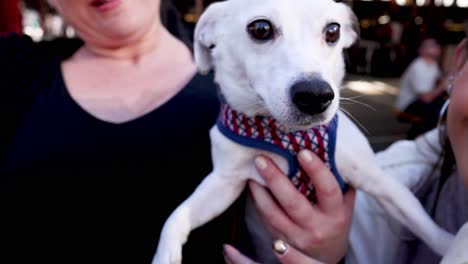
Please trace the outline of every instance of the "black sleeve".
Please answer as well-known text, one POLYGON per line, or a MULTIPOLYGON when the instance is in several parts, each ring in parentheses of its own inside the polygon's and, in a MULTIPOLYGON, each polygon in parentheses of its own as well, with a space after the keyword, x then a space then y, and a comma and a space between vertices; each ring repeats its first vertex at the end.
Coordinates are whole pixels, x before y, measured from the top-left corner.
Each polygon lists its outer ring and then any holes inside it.
POLYGON ((74 53, 81 45, 81 41, 72 39, 58 39, 51 41, 47 41, 36 43, 30 37, 23 35, 12 34, 5 37, 0 37, 0 120, 1 124, 0 135, 0 161, 4 151, 21 120, 29 110, 39 89, 44 89, 47 85, 47 79, 51 79, 57 71, 57 63, 74 53))
POLYGON ((77 39, 67 39, 61 38, 50 41, 46 41, 35 43, 29 36, 13 34, 6 37, 0 37, 0 100, 10 100, 12 95, 24 93, 29 88, 38 76, 43 73, 41 70, 55 60, 62 60, 72 55, 83 43, 77 39))
POLYGON ((23 106, 20 102, 21 97, 26 98, 28 97, 27 87, 30 87, 30 83, 33 78, 33 69, 34 59, 31 54, 34 44, 30 37, 13 34, 6 37, 0 37, 0 118, 2 125, 0 131, 0 155, 2 155, 5 147, 7 147, 8 143, 18 119, 19 111, 23 106))
MULTIPOLYGON (((1 94, 0 97, 3 102, 8 102, 12 93, 16 90, 15 88, 23 86, 27 81, 30 73, 29 69, 33 60, 30 53, 33 48, 33 42, 29 37, 13 34, 7 37, 0 37, 0 90, 1 94)), ((2 102, 1 106, 5 106, 2 102)))

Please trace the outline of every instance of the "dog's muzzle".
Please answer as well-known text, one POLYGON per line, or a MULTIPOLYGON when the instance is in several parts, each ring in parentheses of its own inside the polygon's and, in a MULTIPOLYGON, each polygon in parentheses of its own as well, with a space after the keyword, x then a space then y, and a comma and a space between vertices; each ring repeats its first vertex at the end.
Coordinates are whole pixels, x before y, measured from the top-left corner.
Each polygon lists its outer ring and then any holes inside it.
POLYGON ((323 113, 331 104, 335 96, 334 92, 330 85, 326 82, 320 79, 312 79, 314 80, 300 81, 294 84, 291 88, 291 95, 292 101, 297 108, 303 113, 310 115, 314 115, 323 113))

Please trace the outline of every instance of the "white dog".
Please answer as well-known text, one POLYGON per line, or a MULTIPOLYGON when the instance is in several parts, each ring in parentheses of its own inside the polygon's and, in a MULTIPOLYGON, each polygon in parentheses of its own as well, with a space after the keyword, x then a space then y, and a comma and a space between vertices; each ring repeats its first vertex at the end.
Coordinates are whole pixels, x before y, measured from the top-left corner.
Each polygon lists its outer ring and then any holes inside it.
POLYGON ((313 193, 304 179, 300 168, 295 168, 294 150, 305 145, 320 153, 340 181, 341 177, 347 183, 375 197, 389 213, 407 227, 439 254, 445 254, 454 236, 438 227, 425 212, 423 208, 407 187, 393 178, 385 175, 377 165, 373 152, 364 136, 349 119, 338 111, 340 87, 345 71, 342 51, 354 43, 357 37, 355 17, 350 8, 343 4, 328 0, 231 0, 210 5, 199 21, 195 33, 195 58, 199 72, 207 72, 214 67, 216 79, 225 100, 219 122, 210 132, 212 147, 213 170, 189 198, 175 210, 164 225, 153 264, 181 263, 182 248, 191 230, 204 224, 223 212, 237 199, 249 179, 265 184, 254 166, 254 158, 261 154, 270 156, 285 173, 289 174, 295 185, 308 196, 313 198, 313 193), (283 145, 283 149, 273 147, 273 145, 283 145), (337 147, 334 154, 335 135, 337 147))

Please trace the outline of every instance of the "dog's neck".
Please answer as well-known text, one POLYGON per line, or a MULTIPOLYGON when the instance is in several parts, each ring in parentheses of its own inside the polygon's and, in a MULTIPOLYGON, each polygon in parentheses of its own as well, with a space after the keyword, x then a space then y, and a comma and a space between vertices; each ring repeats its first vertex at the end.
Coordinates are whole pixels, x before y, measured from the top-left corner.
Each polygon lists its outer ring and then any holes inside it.
POLYGON ((249 124, 250 123, 254 123, 258 126, 262 125, 264 129, 271 130, 269 129, 273 128, 283 134, 292 133, 300 133, 310 131, 314 129, 320 129, 324 128, 327 129, 328 125, 318 125, 314 127, 310 127, 302 129, 287 127, 270 115, 259 115, 251 116, 243 113, 237 110, 232 107, 221 97, 221 107, 219 119, 224 123, 229 122, 237 124, 238 122, 233 122, 236 118, 239 120, 239 126, 244 126, 249 124))
MULTIPOLYGON (((310 185, 307 175, 298 165, 296 157, 299 151, 306 149, 310 150, 316 153, 335 174, 339 178, 337 171, 334 165, 334 155, 338 117, 336 115, 329 124, 310 128, 306 130, 298 131, 286 131, 274 118, 266 116, 258 116, 250 117, 235 110, 227 104, 222 104, 217 126, 221 133, 236 143, 250 147, 261 149, 275 153, 285 157, 289 161, 290 169, 289 176, 297 188, 311 200, 314 200, 314 192, 310 185)), ((338 180, 343 188, 344 184, 342 180, 338 180)))

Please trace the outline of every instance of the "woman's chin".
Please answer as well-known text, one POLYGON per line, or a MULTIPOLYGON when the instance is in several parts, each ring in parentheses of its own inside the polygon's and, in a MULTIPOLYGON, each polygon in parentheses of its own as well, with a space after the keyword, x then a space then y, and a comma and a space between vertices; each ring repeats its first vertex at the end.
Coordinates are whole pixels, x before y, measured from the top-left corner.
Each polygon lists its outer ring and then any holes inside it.
POLYGON ((122 23, 121 19, 116 21, 114 22, 105 23, 101 24, 99 31, 100 33, 101 31, 103 35, 107 37, 121 39, 132 37, 132 35, 142 34, 144 30, 145 26, 143 23, 122 23))
MULTIPOLYGON (((140 41, 148 36, 147 31, 143 26, 121 25, 114 25, 110 26, 104 26, 92 34, 88 34, 88 39, 92 42, 96 43, 96 40, 98 40, 99 44, 103 46, 117 48, 120 46, 125 45, 131 44, 140 41)), ((85 38, 85 36, 81 36, 85 38)))

